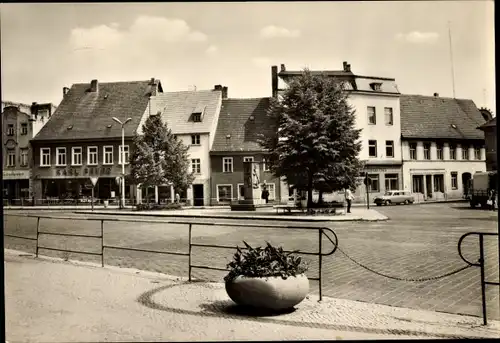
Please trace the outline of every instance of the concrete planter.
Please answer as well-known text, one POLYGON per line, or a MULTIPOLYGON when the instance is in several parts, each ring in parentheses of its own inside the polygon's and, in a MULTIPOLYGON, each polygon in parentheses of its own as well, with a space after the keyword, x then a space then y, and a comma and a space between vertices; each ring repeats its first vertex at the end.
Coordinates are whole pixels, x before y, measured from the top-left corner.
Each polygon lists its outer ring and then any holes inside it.
POLYGON ((239 276, 233 280, 225 284, 227 294, 236 304, 258 308, 273 310, 281 310, 291 308, 301 302, 307 296, 309 289, 309 280, 304 274, 293 277, 289 277, 285 280, 280 277, 266 277, 262 278, 239 276))

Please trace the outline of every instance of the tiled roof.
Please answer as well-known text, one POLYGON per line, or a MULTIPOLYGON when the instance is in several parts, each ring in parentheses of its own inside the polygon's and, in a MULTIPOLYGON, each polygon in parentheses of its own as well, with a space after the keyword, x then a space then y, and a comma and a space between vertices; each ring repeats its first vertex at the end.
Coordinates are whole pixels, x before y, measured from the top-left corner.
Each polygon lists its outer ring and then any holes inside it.
MULTIPOLYGON (((160 111, 163 120, 168 126, 174 134, 207 133, 211 132, 215 129, 217 117, 219 112, 222 98, 222 92, 211 90, 200 90, 198 91, 191 91, 169 92, 161 93, 151 99, 151 114, 156 114, 160 111), (192 122, 192 113, 202 112, 202 122, 192 122)), ((142 125, 149 114, 149 107, 145 115, 142 119, 137 132, 142 132, 142 125)))
POLYGON ((112 116, 124 121, 128 117, 133 118, 125 127, 125 136, 133 136, 148 104, 150 94, 155 93, 157 88, 161 89, 161 85, 157 79, 154 86, 150 81, 142 81, 99 83, 97 92, 90 92, 90 83, 73 84, 54 113, 37 135, 33 140, 90 139, 96 139, 121 137, 121 126, 112 119, 112 116))
POLYGON ((491 119, 482 125, 477 128, 479 129, 484 129, 488 127, 496 127, 496 117, 495 117, 491 119))
POLYGON ((270 98, 254 98, 252 99, 231 99, 223 100, 214 141, 212 148, 212 152, 234 152, 257 151, 265 151, 257 141, 259 133, 264 133, 272 128, 267 113, 270 103, 270 98), (254 116, 252 121, 250 116, 254 116), (226 137, 230 134, 230 138, 226 137))
POLYGON ((432 138, 455 139, 484 139, 484 134, 476 128, 485 122, 479 110, 472 100, 462 99, 445 98, 434 96, 408 95, 401 95, 400 99, 401 117, 401 133, 403 138, 432 138))

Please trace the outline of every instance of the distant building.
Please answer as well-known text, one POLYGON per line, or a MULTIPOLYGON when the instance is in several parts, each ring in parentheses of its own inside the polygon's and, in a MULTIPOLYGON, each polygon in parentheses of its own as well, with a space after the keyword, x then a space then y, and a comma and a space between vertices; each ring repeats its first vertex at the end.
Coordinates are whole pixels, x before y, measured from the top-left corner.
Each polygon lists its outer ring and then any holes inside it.
POLYGON ((485 139, 486 155, 486 167, 487 171, 497 171, 497 150, 496 152, 497 144, 497 132, 496 125, 497 121, 495 117, 488 120, 487 122, 477 128, 484 132, 485 139))
MULTIPOLYGON (((193 184, 184 190, 174 190, 173 185, 167 185, 155 187, 155 201, 165 202, 174 201, 175 193, 179 193, 181 200, 195 206, 209 205, 211 197, 210 180, 211 163, 209 153, 211 147, 213 143, 223 97, 227 97, 227 87, 216 85, 213 90, 184 91, 160 93, 151 98, 151 115, 161 115, 163 122, 167 123, 168 128, 189 148, 188 152, 191 169, 195 177, 193 184)), ((142 134, 142 125, 149 115, 145 115, 138 128, 138 133, 142 134)))
MULTIPOLYGON (((330 71, 312 71, 313 75, 326 75, 335 78, 344 83, 345 88, 349 94, 348 100, 355 111, 356 121, 356 128, 362 129, 360 138, 362 147, 359 157, 365 164, 365 170, 370 180, 370 199, 389 190, 402 189, 402 161, 401 148, 400 93, 394 78, 356 75, 352 72, 350 63, 344 62, 342 70, 330 71)), ((303 71, 288 71, 282 63, 279 73, 277 66, 272 66, 272 95, 278 97, 291 79, 300 75, 303 71)), ((366 187, 362 182, 354 194, 355 198, 354 202, 366 202, 366 187)))
MULTIPOLYGON (((150 97, 162 92, 161 81, 153 79, 141 81, 99 83, 97 79, 87 83, 73 84, 70 89, 64 88, 63 99, 55 112, 31 142, 34 154, 33 179, 33 193, 37 203, 53 199, 61 200, 68 199, 85 202, 90 201, 92 184, 90 178, 97 178, 94 195, 101 200, 117 200, 120 193, 119 178, 122 174, 122 148, 125 153, 125 175, 130 174, 128 162, 133 138, 149 104, 150 97), (122 133, 121 126, 112 119, 114 116, 123 121, 130 117, 131 121, 125 125, 125 147, 121 142, 122 133)), ((133 200, 136 195, 135 186, 127 184, 126 198, 133 200)))
POLYGON ((409 190, 421 200, 431 200, 454 199, 462 198, 468 194, 468 182, 474 173, 486 169, 485 143, 483 134, 476 128, 485 122, 484 118, 472 100, 446 98, 435 96, 407 95, 401 95, 401 128, 403 163, 404 189, 409 190))
POLYGON ((223 99, 214 141, 210 152, 211 168, 211 179, 212 205, 226 205, 234 201, 243 199, 244 176, 243 161, 259 162, 258 185, 254 190, 253 198, 257 200, 261 199, 261 194, 264 184, 269 192, 269 202, 284 200, 288 199, 288 188, 284 188, 280 180, 270 173, 265 160, 267 153, 258 142, 259 133, 264 133, 272 127, 267 114, 271 98, 254 98, 250 99, 223 99))
POLYGON ((2 137, 2 150, 4 158, 3 163, 3 193, 6 204, 24 204, 31 200, 32 196, 30 177, 32 164, 32 151, 30 147, 30 141, 46 123, 51 116, 55 109, 55 106, 49 103, 43 104, 32 103, 31 105, 9 102, 2 102, 2 126, 4 131, 2 137))

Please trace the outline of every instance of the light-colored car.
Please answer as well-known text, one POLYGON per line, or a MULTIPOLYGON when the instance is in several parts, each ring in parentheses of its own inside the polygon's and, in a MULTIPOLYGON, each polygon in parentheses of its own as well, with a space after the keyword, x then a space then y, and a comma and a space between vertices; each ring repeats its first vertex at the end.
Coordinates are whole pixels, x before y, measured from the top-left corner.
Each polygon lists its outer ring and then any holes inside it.
POLYGON ((387 191, 384 195, 375 197, 374 201, 377 206, 395 204, 412 204, 415 200, 413 196, 409 191, 397 190, 393 190, 391 191, 387 191))

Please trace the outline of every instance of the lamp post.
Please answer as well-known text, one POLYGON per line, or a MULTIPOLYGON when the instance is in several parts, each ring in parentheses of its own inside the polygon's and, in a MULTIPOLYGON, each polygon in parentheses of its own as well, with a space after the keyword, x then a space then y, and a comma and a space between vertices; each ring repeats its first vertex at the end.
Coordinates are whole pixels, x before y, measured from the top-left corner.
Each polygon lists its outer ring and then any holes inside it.
POLYGON ((122 147, 121 151, 122 177, 122 189, 121 191, 122 195, 121 200, 122 208, 125 208, 125 165, 124 136, 124 127, 128 122, 132 120, 132 118, 128 118, 123 122, 121 122, 118 118, 114 117, 112 119, 116 122, 120 124, 122 129, 122 147))

